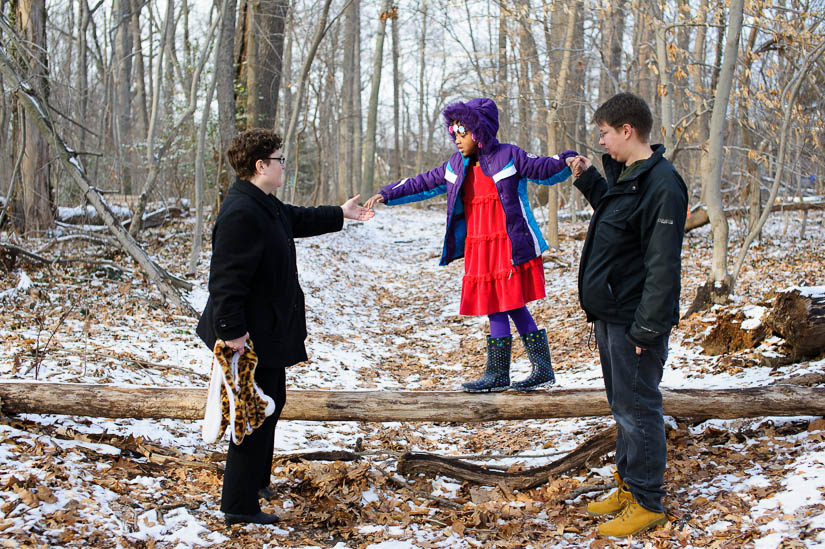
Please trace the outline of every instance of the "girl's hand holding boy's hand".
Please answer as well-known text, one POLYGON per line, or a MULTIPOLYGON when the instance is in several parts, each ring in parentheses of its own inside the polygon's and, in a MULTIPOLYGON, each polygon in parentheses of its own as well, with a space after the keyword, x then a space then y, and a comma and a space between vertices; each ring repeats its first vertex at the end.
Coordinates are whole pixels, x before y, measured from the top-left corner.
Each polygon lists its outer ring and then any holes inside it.
POLYGON ((568 157, 566 160, 567 165, 569 166, 572 172, 573 177, 576 178, 580 177, 585 170, 589 169, 592 165, 591 161, 587 157, 581 156, 577 156, 575 157, 568 157))
POLYGON ((346 201, 341 207, 345 218, 360 221, 366 221, 374 217, 375 213, 370 209, 366 207, 358 205, 357 201, 360 197, 360 193, 346 201))
POLYGON ((376 194, 367 200, 364 205, 365 208, 372 210, 376 203, 383 203, 384 201, 382 194, 376 194))

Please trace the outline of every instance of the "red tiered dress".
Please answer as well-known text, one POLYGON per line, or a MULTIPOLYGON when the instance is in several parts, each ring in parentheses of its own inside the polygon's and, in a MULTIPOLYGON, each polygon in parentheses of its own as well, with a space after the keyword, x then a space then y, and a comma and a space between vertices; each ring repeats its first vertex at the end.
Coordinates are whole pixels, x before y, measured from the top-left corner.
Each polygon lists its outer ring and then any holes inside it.
POLYGON ((471 166, 463 185, 463 197, 467 229, 465 245, 465 273, 463 278, 460 315, 485 315, 520 308, 529 302, 546 297, 543 259, 539 256, 521 265, 513 266, 511 244, 506 232, 505 215, 493 179, 483 173, 480 166, 471 166))

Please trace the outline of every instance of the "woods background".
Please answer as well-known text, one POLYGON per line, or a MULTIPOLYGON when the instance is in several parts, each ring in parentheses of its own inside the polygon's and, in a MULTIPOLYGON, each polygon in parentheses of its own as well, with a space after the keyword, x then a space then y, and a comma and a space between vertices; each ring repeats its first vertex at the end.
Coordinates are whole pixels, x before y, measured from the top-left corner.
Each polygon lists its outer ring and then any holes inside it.
MULTIPOLYGON (((129 207, 131 237, 139 238, 148 205, 192 205, 197 212, 189 271, 193 275, 205 230, 233 176, 221 153, 238 130, 266 126, 284 134, 288 171, 281 198, 297 204, 339 203, 359 192, 365 199, 380 186, 438 165, 453 150, 439 115, 448 103, 477 96, 494 97, 501 111, 500 140, 546 156, 571 148, 599 161, 598 135, 590 120, 596 106, 620 90, 644 96, 654 110, 653 142, 662 142, 689 186, 691 208, 707 215, 713 228, 714 257, 708 268, 708 299, 723 299, 731 292, 749 246, 757 239, 769 205, 821 197, 825 183, 823 89, 825 82, 825 1, 683 0, 668 2, 610 0, 606 2, 533 0, 493 1, 231 0, 162 2, 138 0, 96 1, 1 0, 0 195, 5 196, 0 217, 12 242, 53 230, 65 213, 58 208, 83 205, 90 191, 105 194, 108 202, 129 207), (57 136, 76 157, 94 188, 86 192, 73 180, 50 140, 57 136), (35 91, 54 135, 47 135, 20 99, 20 90, 35 91), (733 214, 746 217, 730 236, 727 219, 733 214), (736 242, 737 259, 728 259, 731 240, 736 242)), ((580 216, 583 204, 570 185, 531 189, 552 246, 558 247, 558 216, 580 216)))

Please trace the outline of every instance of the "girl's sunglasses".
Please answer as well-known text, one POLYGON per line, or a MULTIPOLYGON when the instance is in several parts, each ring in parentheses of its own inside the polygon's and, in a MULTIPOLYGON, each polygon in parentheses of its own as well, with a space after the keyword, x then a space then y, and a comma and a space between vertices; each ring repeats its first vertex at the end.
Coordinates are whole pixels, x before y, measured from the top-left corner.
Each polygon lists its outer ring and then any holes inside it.
POLYGON ((467 132, 466 128, 462 125, 454 124, 450 126, 449 125, 448 129, 450 133, 454 135, 457 134, 461 137, 465 136, 467 132))

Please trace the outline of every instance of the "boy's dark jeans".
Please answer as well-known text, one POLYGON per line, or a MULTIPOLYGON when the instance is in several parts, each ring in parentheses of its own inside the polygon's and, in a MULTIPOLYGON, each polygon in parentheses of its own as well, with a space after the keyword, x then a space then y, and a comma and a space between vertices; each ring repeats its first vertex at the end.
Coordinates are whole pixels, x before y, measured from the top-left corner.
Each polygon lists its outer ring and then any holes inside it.
POLYGON ((641 506, 653 512, 665 512, 662 504, 664 475, 666 463, 666 446, 661 393, 659 389, 664 364, 667 358, 669 334, 663 337, 661 342, 654 347, 644 350, 640 356, 636 354, 635 347, 625 336, 628 327, 597 320, 595 324, 595 333, 601 361, 607 397, 618 428, 616 448, 616 459, 617 471, 641 506))

